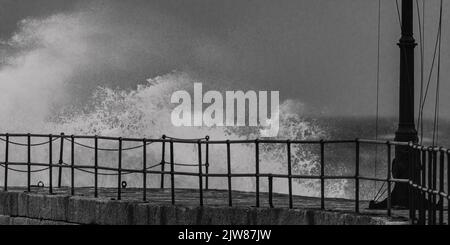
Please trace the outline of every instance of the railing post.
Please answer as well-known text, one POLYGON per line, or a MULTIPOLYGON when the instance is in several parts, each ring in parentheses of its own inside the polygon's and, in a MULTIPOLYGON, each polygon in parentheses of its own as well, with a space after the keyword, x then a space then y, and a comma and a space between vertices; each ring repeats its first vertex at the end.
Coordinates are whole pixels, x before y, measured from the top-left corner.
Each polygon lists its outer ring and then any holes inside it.
POLYGON ((147 141, 144 137, 143 142, 143 200, 145 203, 147 199, 146 195, 147 189, 147 145, 147 141))
POLYGON ((31 190, 31 137, 30 133, 28 133, 27 138, 27 191, 30 192, 31 190))
POLYGON ((273 178, 272 174, 269 174, 268 179, 269 195, 269 204, 270 208, 274 208, 273 201, 273 178))
POLYGON ((391 163, 392 159, 391 152, 391 143, 389 140, 387 143, 387 214, 390 218, 392 210, 391 204, 392 206, 391 196, 392 174, 392 170, 391 163))
POLYGON ((421 189, 422 185, 421 180, 421 147, 422 146, 418 145, 416 146, 415 155, 416 155, 415 160, 415 174, 414 176, 416 185, 415 190, 415 201, 416 203, 415 208, 417 212, 417 216, 416 221, 417 219, 417 224, 420 224, 421 220, 420 220, 422 200, 421 199, 421 189))
POLYGON ((441 193, 444 193, 444 170, 445 152, 444 152, 442 146, 439 150, 440 157, 439 176, 439 224, 442 225, 444 224, 444 199, 441 193))
POLYGON ((415 203, 416 201, 415 209, 417 213, 417 219, 416 217, 417 224, 421 224, 421 208, 422 203, 421 196, 421 147, 420 145, 416 145, 415 152, 415 177, 414 175, 416 187, 415 188, 415 203))
POLYGON ((421 146, 420 149, 421 154, 420 173, 421 173, 420 182, 421 189, 420 194, 420 205, 419 220, 419 224, 421 225, 425 225, 426 223, 426 210, 425 206, 426 200, 426 193, 424 189, 426 185, 426 162, 427 158, 425 146, 421 146))
MULTIPOLYGON (((450 207, 450 150, 447 150, 447 206, 450 207)), ((447 224, 450 225, 450 208, 448 208, 447 216, 447 224)))
POLYGON ((356 149, 355 174, 355 212, 358 213, 359 213, 359 177, 360 159, 360 143, 359 139, 356 139, 355 141, 356 145, 356 149))
POLYGON ((414 152, 414 172, 413 170, 414 188, 413 192, 414 200, 414 218, 417 224, 419 224, 420 208, 420 147, 419 145, 415 145, 414 152))
POLYGON ((64 133, 61 133, 60 136, 60 151, 58 165, 59 165, 58 174, 58 188, 61 188, 62 182, 62 170, 63 160, 64 142, 64 133))
POLYGON ((4 182, 4 191, 7 191, 8 189, 8 168, 9 156, 9 134, 6 134, 5 147, 5 163, 4 182))
POLYGON ((415 194, 415 190, 414 185, 416 184, 415 181, 415 176, 416 160, 415 151, 416 147, 414 143, 410 142, 408 146, 409 154, 409 159, 413 160, 410 162, 409 167, 409 177, 410 175, 409 184, 409 195, 410 203, 409 207, 410 211, 410 219, 413 225, 414 224, 415 224, 416 219, 415 194))
POLYGON ((412 184, 414 163, 413 154, 411 153, 412 149, 412 144, 413 143, 409 142, 407 148, 408 159, 410 160, 409 164, 408 165, 408 176, 409 176, 407 185, 408 187, 408 202, 409 220, 410 220, 412 224, 414 224, 413 213, 413 204, 412 199, 413 201, 412 192, 412 184))
POLYGON ((414 169, 413 171, 414 187, 413 193, 414 191, 413 197, 414 195, 414 218, 417 224, 419 223, 419 219, 420 205, 420 158, 420 147, 419 145, 415 145, 414 152, 414 169))
POLYGON ((293 207, 293 203, 292 186, 292 170, 291 153, 291 142, 289 139, 287 142, 287 150, 288 168, 288 182, 289 200, 289 208, 292 209, 293 207))
POLYGON ((206 136, 205 139, 206 139, 206 143, 205 150, 206 150, 205 157, 205 174, 206 172, 205 181, 205 189, 208 190, 209 190, 209 141, 210 137, 208 136, 206 136))
POLYGON ((437 197, 434 191, 437 190, 437 153, 435 149, 433 147, 433 176, 432 180, 433 180, 432 186, 433 192, 432 197, 433 195, 433 225, 436 225, 436 223, 437 217, 436 219, 437 211, 436 207, 437 205, 437 197))
POLYGON ((427 186, 428 200, 427 204, 428 208, 428 224, 431 225, 432 223, 432 195, 430 191, 431 189, 432 191, 432 166, 433 156, 430 146, 427 150, 428 154, 427 168, 428 175, 427 173, 428 181, 427 186))
POLYGON ((321 209, 324 210, 325 208, 325 168, 324 151, 325 145, 323 140, 321 140, 320 143, 320 154, 321 170, 320 174, 321 190, 321 209))
POLYGON ((229 205, 231 208, 232 204, 232 184, 231 169, 231 165, 230 146, 230 142, 228 139, 226 143, 227 149, 227 168, 228 186, 228 197, 229 205))
POLYGON ((52 185, 53 179, 53 166, 52 159, 53 151, 52 147, 53 148, 52 144, 53 140, 53 137, 50 133, 49 138, 49 193, 52 194, 53 194, 53 183, 52 185))
POLYGON ((120 200, 121 200, 121 196, 122 180, 122 142, 123 144, 122 139, 123 138, 119 138, 119 144, 118 161, 118 186, 117 199, 120 200))
POLYGON ((74 148, 75 143, 75 139, 74 135, 71 135, 71 195, 75 195, 75 182, 74 169, 75 171, 74 164, 75 166, 74 161, 75 161, 74 156, 75 158, 74 153, 75 149, 74 148))
POLYGON ((198 146, 198 168, 199 174, 199 190, 200 206, 203 206, 203 181, 202 164, 202 153, 201 140, 199 140, 197 144, 198 146))
POLYGON ((256 207, 260 207, 260 196, 259 189, 260 191, 259 184, 260 186, 259 171, 259 164, 260 166, 259 157, 259 141, 257 138, 255 141, 255 170, 256 186, 255 184, 256 192, 256 207))
POLYGON ((164 181, 165 173, 164 175, 165 169, 165 163, 166 165, 165 156, 165 149, 166 141, 165 143, 166 135, 163 135, 162 138, 163 139, 162 146, 161 169, 161 189, 164 189, 164 181))
POLYGON ((171 138, 170 143, 170 163, 171 171, 170 169, 171 181, 171 191, 172 205, 175 205, 175 189, 174 168, 174 151, 173 146, 174 148, 173 141, 171 138))
POLYGON ((99 136, 95 135, 94 142, 95 149, 94 150, 94 195, 96 199, 98 196, 98 137, 99 136))
POLYGON ((420 195, 419 191, 420 181, 419 182, 420 176, 420 154, 419 145, 415 145, 414 152, 414 168, 413 172, 414 186, 413 194, 414 200, 414 218, 418 224, 419 221, 418 214, 419 211, 420 213, 420 195))

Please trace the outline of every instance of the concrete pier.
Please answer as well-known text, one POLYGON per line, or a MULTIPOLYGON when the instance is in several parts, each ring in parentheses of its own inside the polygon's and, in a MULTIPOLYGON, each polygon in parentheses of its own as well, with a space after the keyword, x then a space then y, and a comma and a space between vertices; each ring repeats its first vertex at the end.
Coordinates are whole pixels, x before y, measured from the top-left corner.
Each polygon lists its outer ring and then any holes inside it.
MULTIPOLYGON (((355 214, 345 210, 351 207, 351 202, 343 200, 327 200, 329 206, 333 206, 339 211, 329 211, 312 208, 318 198, 295 197, 295 209, 288 209, 283 205, 287 200, 285 195, 274 195, 274 209, 264 205, 258 208, 252 206, 255 193, 233 192, 235 205, 229 208, 222 198, 227 196, 227 192, 215 190, 205 192, 205 205, 199 208, 196 190, 176 190, 176 205, 171 204, 171 190, 147 190, 148 202, 139 201, 143 193, 138 189, 128 189, 123 191, 123 200, 114 200, 115 189, 101 189, 99 198, 94 198, 90 188, 77 188, 75 196, 69 196, 67 188, 57 189, 53 195, 49 195, 44 188, 35 188, 29 193, 19 188, 13 188, 8 191, 0 191, 0 225, 62 225, 85 224, 108 225, 373 225, 408 224, 400 215, 395 218, 388 218, 379 213, 369 213, 355 214)), ((262 192, 262 201, 266 200, 267 196, 262 192)))

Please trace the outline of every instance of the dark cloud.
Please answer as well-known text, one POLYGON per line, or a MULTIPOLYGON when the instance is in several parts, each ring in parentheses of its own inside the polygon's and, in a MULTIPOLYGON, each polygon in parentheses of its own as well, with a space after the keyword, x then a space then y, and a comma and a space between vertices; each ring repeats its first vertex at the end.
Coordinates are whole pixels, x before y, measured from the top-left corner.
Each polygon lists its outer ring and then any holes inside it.
POLYGON ((66 12, 73 10, 74 6, 78 4, 81 1, 65 0, 40 0, 36 1, 28 0, 0 0, 0 14, 1 18, 0 29, 0 38, 6 38, 12 34, 17 28, 17 23, 25 18, 31 18, 35 17, 37 18, 57 13, 66 12))
MULTIPOLYGON (((70 32, 71 25, 63 17, 54 21, 61 21, 61 33, 80 34, 78 41, 86 45, 84 61, 77 63, 69 80, 78 98, 83 98, 96 86, 100 84, 130 88, 150 77, 164 74, 174 70, 187 70, 209 83, 237 89, 280 90, 282 99, 294 98, 303 102, 318 113, 329 115, 371 115, 375 113, 376 88, 377 26, 377 1, 346 0, 284 1, 255 0, 247 1, 166 0, 154 1, 63 1, 59 0, 19 1, 0 0, 1 12, 0 36, 4 39, 17 30, 17 21, 26 18, 45 18, 53 14, 60 13, 73 17, 79 32, 70 32)), ((382 115, 395 115, 397 111, 398 49, 396 45, 400 31, 395 4, 391 1, 382 1, 381 71, 380 82, 380 106, 382 115)), ((435 32, 437 1, 427 1, 429 5, 427 17, 427 52, 431 53, 435 32)), ((441 96, 443 104, 449 105, 449 96, 441 96)), ((449 82, 444 82, 442 91, 450 91, 449 82)), ((443 57, 448 57, 449 47, 443 46, 443 57)), ((444 33, 443 44, 448 43, 450 34, 444 33)), ((442 78, 448 77, 448 69, 442 69, 442 78)), ((54 25, 58 23, 42 22, 42 25, 54 25)), ((449 66, 449 61, 443 60, 443 67, 449 66)), ((450 112, 442 110, 443 114, 449 116, 450 112)), ((435 96, 429 96, 431 102, 435 96)))

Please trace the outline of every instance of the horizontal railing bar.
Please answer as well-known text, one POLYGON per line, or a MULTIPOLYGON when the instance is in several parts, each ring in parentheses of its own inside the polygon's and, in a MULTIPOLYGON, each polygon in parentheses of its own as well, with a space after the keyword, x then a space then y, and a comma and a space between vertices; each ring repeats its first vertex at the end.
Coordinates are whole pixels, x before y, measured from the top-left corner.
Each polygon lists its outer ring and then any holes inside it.
MULTIPOLYGON (((355 140, 323 140, 323 143, 328 144, 347 144, 354 143, 357 141, 355 140)), ((320 144, 320 141, 319 142, 320 144)))
POLYGON ((394 179, 394 178, 390 180, 392 183, 407 183, 410 181, 407 179, 394 179))
MULTIPOLYGON (((160 138, 156 139, 148 139, 124 137, 117 137, 96 135, 76 135, 56 134, 52 134, 52 137, 57 139, 60 138, 88 139, 111 140, 119 140, 131 142, 142 142, 143 140, 146 142, 155 142, 162 143, 166 142, 194 144, 201 142, 201 144, 226 144, 228 141, 231 144, 250 144, 256 141, 263 143, 284 144, 288 142, 295 144, 319 144, 322 142, 327 144, 352 143, 358 140, 360 143, 373 144, 389 144, 393 146, 406 146, 411 145, 411 143, 405 142, 388 141, 367 139, 343 140, 273 140, 260 139, 250 140, 210 140, 208 141, 203 138, 201 139, 190 139, 168 138, 164 139, 160 138)), ((28 136, 36 138, 48 138, 49 134, 8 133, 0 133, 0 137, 28 137, 28 136)), ((431 147, 420 146, 421 150, 428 150, 437 151, 450 152, 448 148, 437 147, 429 148, 431 147)))
MULTIPOLYGON (((355 176, 351 175, 329 175, 321 177, 322 176, 308 175, 291 175, 283 174, 261 173, 257 175, 254 173, 234 173, 229 176, 234 177, 267 177, 271 176, 275 178, 285 178, 310 179, 322 179, 320 178, 329 179, 355 179, 355 176)), ((76 169, 95 169, 119 172, 118 168, 107 167, 103 166, 79 165, 72 165, 76 169)), ((138 173, 161 174, 170 174, 170 171, 164 171, 148 170, 146 171, 134 169, 121 168, 122 172, 138 173)), ((204 173, 200 176, 209 177, 228 177, 229 175, 225 173, 204 173)), ((193 176, 199 176, 200 174, 192 172, 174 172, 177 176, 177 174, 193 176)), ((8 165, 15 166, 28 166, 28 163, 14 162, 8 162, 8 165)), ((405 179, 391 179, 390 181, 394 183, 409 183, 409 180, 405 179)), ((388 181, 388 180, 379 178, 363 177, 357 177, 364 180, 388 181)), ((31 163, 30 166, 34 166, 49 167, 49 163, 31 163)), ((71 168, 71 165, 65 164, 57 167, 67 168, 71 168)), ((5 164, 4 162, 0 162, 0 164, 5 164)))
POLYGON ((442 192, 438 190, 434 190, 430 188, 416 184, 411 184, 410 182, 410 186, 416 189, 427 193, 434 194, 441 196, 445 198, 448 198, 449 196, 449 194, 442 192))
MULTIPOLYGON (((329 176, 324 176, 321 178, 326 179, 336 180, 339 179, 355 179, 355 176, 345 175, 339 176, 333 175, 335 176, 331 175, 329 176)), ((320 180, 320 175, 319 178, 320 180)))
MULTIPOLYGON (((210 177, 229 177, 227 176, 236 177, 258 177, 253 173, 236 173, 229 175, 225 173, 208 173, 200 174, 192 172, 174 172, 175 175, 195 176, 210 177)), ((307 179, 314 179, 318 180, 322 178, 320 176, 306 175, 289 175, 277 174, 265 173, 261 173, 257 176, 262 177, 267 177, 271 176, 274 178, 284 178, 307 179)), ((119 169, 110 167, 85 165, 73 165, 73 168, 78 170, 87 169, 95 169, 108 171, 113 172, 119 172, 119 169)), ((142 170, 122 168, 121 171, 124 173, 136 173, 159 174, 170 174, 170 171, 142 170)), ((331 175, 329 176, 323 176, 322 179, 354 179, 354 176, 344 176, 346 175, 339 176, 335 176, 331 175)), ((9 162, 8 165, 15 166, 28 166, 28 163, 23 163, 9 162)), ((49 164, 45 163, 31 163, 30 166, 34 166, 49 167, 49 164)), ((63 165, 58 167, 69 169, 72 168, 72 165, 63 165)), ((392 180, 392 182, 399 182, 404 180, 392 180)), ((88 174, 93 174, 92 172, 88 174)))
POLYGON ((180 138, 168 136, 169 135, 164 135, 163 139, 164 138, 169 139, 186 140, 192 140, 194 141, 205 140, 209 139, 209 136, 204 137, 200 138, 180 138))
POLYGON ((389 180, 387 179, 380 178, 374 177, 368 177, 362 176, 357 178, 360 178, 358 179, 364 180, 368 180, 382 182, 386 182, 390 181, 392 183, 409 183, 409 180, 407 179, 394 179, 394 178, 389 180))
MULTIPOLYGON (((14 137, 29 137, 27 136, 38 138, 48 138, 49 136, 49 134, 39 134, 17 133, 0 133, 0 137, 7 137, 5 136, 14 137)), ((56 134, 55 137, 59 136, 59 134, 56 134)))
POLYGON ((385 182, 389 181, 389 180, 381 178, 373 177, 359 176, 359 179, 364 180, 376 181, 381 182, 385 182))
MULTIPOLYGON (((218 140, 202 141, 202 144, 225 144, 228 142, 231 144, 251 144, 256 142, 257 141, 261 144, 287 144, 288 142, 292 144, 320 144, 322 140, 270 140, 259 139, 255 140, 228 140, 230 141, 224 140, 218 140)), ((329 144, 332 143, 336 144, 343 143, 353 143, 356 141, 354 140, 323 140, 323 143, 329 144)))
POLYGON ((359 139, 360 144, 361 143, 370 144, 386 144, 389 142, 387 141, 381 140, 365 139, 359 139))
MULTIPOLYGON (((73 137, 73 138, 78 139, 93 139, 97 138, 101 140, 117 140, 117 141, 121 139, 124 141, 142 142, 143 138, 131 138, 121 137, 103 136, 97 135, 99 136, 91 135, 75 135, 63 134, 65 135, 57 134, 52 134, 52 137, 57 138, 64 138, 69 139, 73 137)), ((25 134, 11 133, 5 134, 7 133, 2 133, 1 132, 0 137, 7 137, 5 136, 21 138, 22 137, 28 137, 28 136, 36 138, 48 138, 50 134, 25 134)), ((147 142, 154 141, 160 139, 146 139, 147 142)), ((170 141, 170 140, 166 140, 166 142, 170 141)), ((174 141, 174 142, 177 140, 171 140, 174 141)), ((195 141, 191 141, 189 142, 193 142, 195 141)))
POLYGON ((389 144, 393 146, 407 146, 411 143, 407 142, 401 142, 393 141, 381 140, 363 139, 362 139, 357 140, 361 143, 368 144, 374 144, 378 145, 385 144, 389 144))
MULTIPOLYGON (((364 139, 360 139, 359 141, 360 143, 373 144, 378 144, 376 145, 385 144, 389 144, 393 146, 411 146, 411 144, 410 142, 406 142, 386 141, 378 140, 364 139)), ((419 150, 426 151, 428 150, 435 151, 450 152, 450 149, 441 147, 422 146, 422 145, 413 144, 412 147, 419 150)))
POLYGON ((413 149, 416 149, 422 151, 429 151, 440 152, 447 153, 445 152, 450 152, 450 149, 449 149, 442 147, 436 147, 428 146, 428 147, 420 145, 412 145, 413 149))
MULTIPOLYGON (((51 166, 47 163, 32 163, 28 164, 30 163, 20 162, 8 162, 7 164, 11 166, 26 166, 30 165, 31 166, 35 166, 48 167, 51 166)), ((4 162, 0 162, 0 164, 4 165, 6 163, 4 162)))

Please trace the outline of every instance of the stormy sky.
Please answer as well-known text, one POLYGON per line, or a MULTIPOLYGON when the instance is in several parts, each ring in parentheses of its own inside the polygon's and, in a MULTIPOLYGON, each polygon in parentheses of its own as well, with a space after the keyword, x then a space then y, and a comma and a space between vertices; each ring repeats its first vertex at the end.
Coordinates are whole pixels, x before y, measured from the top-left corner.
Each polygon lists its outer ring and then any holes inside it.
MULTIPOLYGON (((370 0, 220 0, 135 0, 131 1, 115 0, 106 1, 86 0, 0 0, 0 60, 3 67, 8 66, 7 57, 19 56, 31 50, 46 50, 32 53, 39 59, 52 58, 41 63, 44 68, 29 65, 33 71, 30 76, 38 83, 57 78, 71 87, 73 100, 83 100, 98 85, 126 88, 132 88, 149 78, 166 74, 174 70, 188 71, 205 83, 223 88, 241 90, 279 90, 281 99, 296 99, 304 103, 310 113, 328 116, 344 115, 349 116, 375 115, 377 60, 377 31, 378 1, 370 0)), ((400 27, 394 0, 382 0, 382 8, 380 56, 380 114, 386 116, 397 115, 399 50, 396 44, 400 36, 400 27)), ((442 45, 441 84, 441 115, 450 118, 449 74, 450 30, 449 18, 450 2, 445 0, 442 45)), ((426 7, 425 72, 429 72, 437 28, 438 0, 427 0, 426 7)), ((432 115, 434 99, 435 80, 433 75, 427 107, 428 116, 432 115)), ((417 58, 416 67, 419 72, 419 49, 415 54, 417 58)), ((420 84, 418 71, 415 83, 420 84)), ((21 70, 26 73, 28 68, 21 70)))

